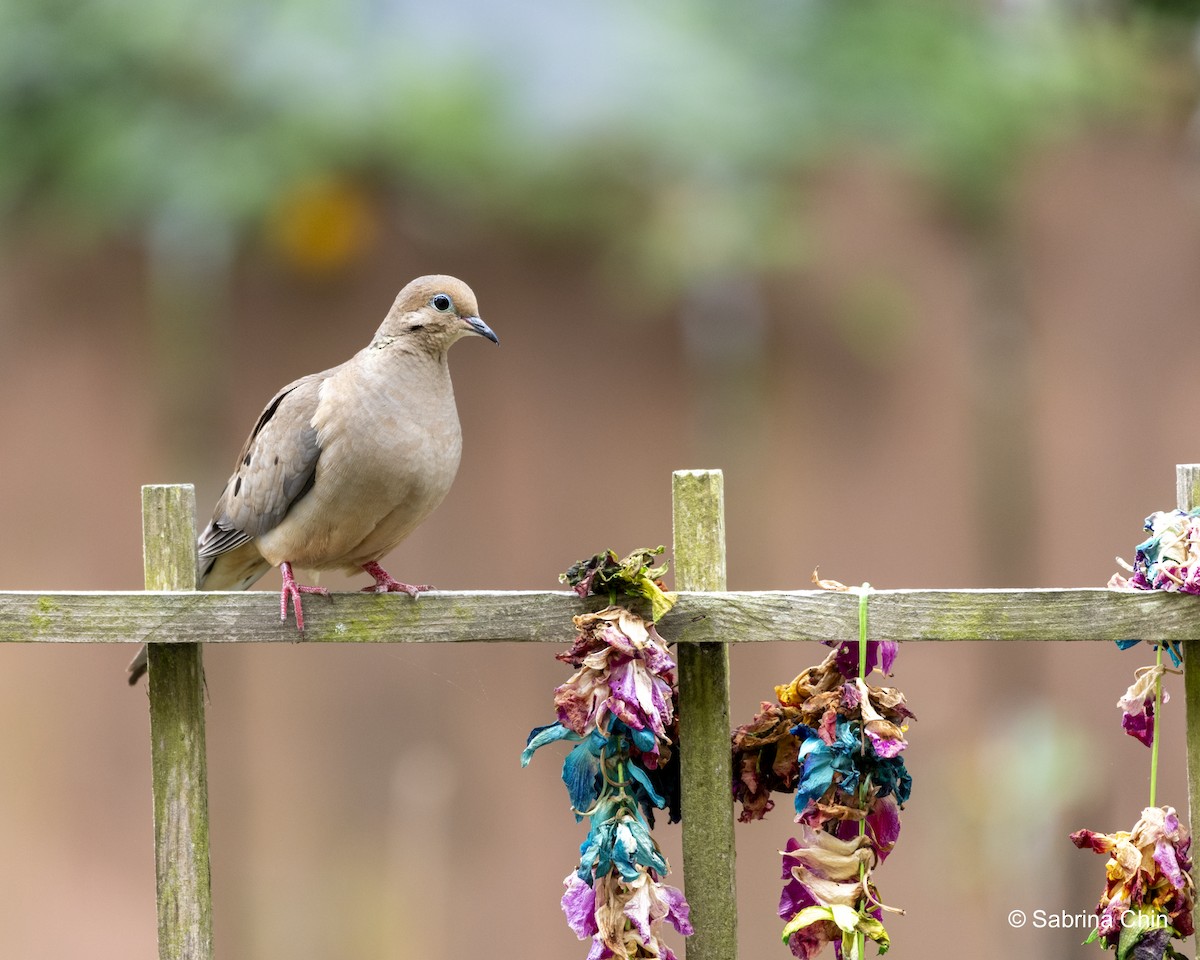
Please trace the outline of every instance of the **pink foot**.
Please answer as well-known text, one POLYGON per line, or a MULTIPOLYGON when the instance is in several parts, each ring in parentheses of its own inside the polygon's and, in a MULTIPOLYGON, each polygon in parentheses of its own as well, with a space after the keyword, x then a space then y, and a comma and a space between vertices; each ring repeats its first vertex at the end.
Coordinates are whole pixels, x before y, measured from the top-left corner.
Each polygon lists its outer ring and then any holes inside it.
POLYGON ((279 565, 283 580, 280 598, 280 622, 286 621, 287 617, 289 598, 293 607, 298 631, 303 632, 304 628, 301 595, 305 593, 322 595, 328 597, 329 593, 328 588, 296 584, 290 563, 284 562, 279 565))
POLYGON ((362 565, 363 569, 375 579, 375 585, 362 588, 361 592, 374 592, 378 593, 395 592, 404 592, 415 599, 419 593, 429 591, 434 588, 430 585, 414 585, 400 582, 391 577, 377 562, 369 562, 362 565))

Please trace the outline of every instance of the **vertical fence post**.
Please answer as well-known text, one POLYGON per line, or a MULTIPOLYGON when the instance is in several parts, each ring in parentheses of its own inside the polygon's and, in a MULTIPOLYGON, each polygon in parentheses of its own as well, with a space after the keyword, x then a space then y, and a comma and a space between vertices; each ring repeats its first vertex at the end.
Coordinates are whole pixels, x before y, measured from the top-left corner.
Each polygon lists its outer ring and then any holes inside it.
MULTIPOLYGON (((1189 811, 1189 821, 1193 834, 1197 827, 1197 819, 1200 814, 1200 640, 1186 640, 1181 643, 1184 661, 1186 747, 1189 811)), ((1200 464, 1182 464, 1176 466, 1176 489, 1178 509, 1189 511, 1200 506, 1200 464)), ((1194 912, 1194 921, 1200 931, 1200 905, 1194 912)), ((1197 879, 1197 871, 1193 870, 1193 879, 1197 879)))
MULTIPOLYGON (((148 648, 148 683, 151 729, 159 960, 212 960, 212 929, 203 666, 200 644, 150 644, 148 648)), ((149 590, 195 590, 197 585, 197 569, 194 488, 190 485, 152 486, 142 487, 145 588, 149 590)))
MULTIPOLYGON (((684 869, 685 893, 691 907, 695 931, 687 946, 687 960, 737 960, 737 929, 730 728, 728 645, 720 642, 680 644, 678 650, 684 869)), ((675 580, 679 590, 717 591, 726 589, 723 473, 716 471, 680 471, 673 473, 673 509, 675 580)))

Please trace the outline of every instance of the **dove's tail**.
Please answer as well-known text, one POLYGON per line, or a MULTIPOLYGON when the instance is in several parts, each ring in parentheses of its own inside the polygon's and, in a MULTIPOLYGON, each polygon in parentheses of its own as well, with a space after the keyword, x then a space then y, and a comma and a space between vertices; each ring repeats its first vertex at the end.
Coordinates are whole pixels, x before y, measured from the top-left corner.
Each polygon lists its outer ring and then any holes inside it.
MULTIPOLYGON (((199 588, 206 591, 219 590, 245 590, 258 581, 272 567, 258 552, 255 542, 251 540, 228 552, 203 560, 199 588)), ((131 686, 136 684, 147 671, 147 647, 143 645, 128 666, 128 682, 131 686)))
POLYGON ((148 665, 148 660, 147 647, 144 643, 127 667, 129 685, 134 686, 138 681, 146 672, 148 665))

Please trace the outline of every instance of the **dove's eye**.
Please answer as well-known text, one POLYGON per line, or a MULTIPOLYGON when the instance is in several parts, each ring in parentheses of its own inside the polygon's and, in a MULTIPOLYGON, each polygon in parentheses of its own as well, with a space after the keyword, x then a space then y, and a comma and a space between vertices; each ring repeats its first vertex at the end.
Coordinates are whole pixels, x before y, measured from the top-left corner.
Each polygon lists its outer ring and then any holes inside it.
POLYGON ((453 300, 447 294, 436 294, 430 302, 432 306, 437 310, 441 312, 447 312, 453 308, 453 300))

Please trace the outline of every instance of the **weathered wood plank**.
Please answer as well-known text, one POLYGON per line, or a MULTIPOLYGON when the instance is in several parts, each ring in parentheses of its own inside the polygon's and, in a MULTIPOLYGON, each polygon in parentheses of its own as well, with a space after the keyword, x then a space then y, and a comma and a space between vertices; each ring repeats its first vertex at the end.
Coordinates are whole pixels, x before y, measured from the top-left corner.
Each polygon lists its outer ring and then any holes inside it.
MULTIPOLYGON (((207 787, 205 719, 202 649, 199 643, 154 643, 149 645, 147 678, 151 729, 159 960, 212 960, 212 914, 207 787)), ((143 486, 143 530, 145 581, 149 589, 195 589, 197 582, 194 491, 191 486, 143 486)))
MULTIPOLYGON (((1113 591, 1103 588, 996 590, 879 590, 870 594, 871 638, 907 641, 1078 641, 1148 638, 1171 640, 1200 638, 1200 598, 1142 591, 1113 591)), ((678 624, 681 638, 689 642, 731 637, 740 642, 807 639, 825 641, 858 638, 858 597, 848 593, 802 591, 783 593, 733 593, 686 597, 671 614, 679 619, 706 616, 708 621, 664 622, 664 637, 678 624)))
MULTIPOLYGON (((567 591, 443 591, 426 593, 417 602, 403 595, 337 593, 330 604, 311 597, 305 605, 306 632, 279 621, 277 592, 190 593, 19 591, 0 594, 0 642, 304 642, 571 642, 571 616, 604 605, 603 599, 582 601, 567 591)), ((1117 592, 1098 587, 1024 590, 881 590, 871 593, 871 631, 874 639, 945 641, 981 640, 1086 641, 1134 638, 1174 640, 1200 640, 1200 598, 1159 592, 1117 592)), ((660 633, 674 643, 840 640, 857 637, 857 597, 825 591, 683 592, 677 606, 661 621, 660 633)))
MULTIPOLYGON (((729 671, 729 644, 710 640, 678 646, 680 748, 683 823, 684 891, 690 906, 694 932, 687 944, 688 960, 737 960, 737 914, 730 736, 729 671)), ((721 471, 680 471, 673 474, 673 510, 675 583, 682 590, 725 590, 726 580, 723 478, 721 471)))

